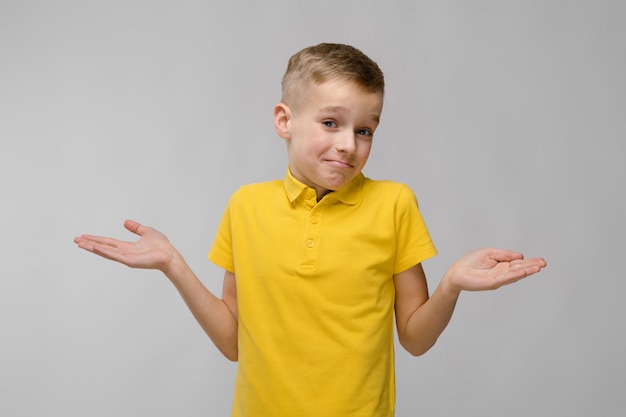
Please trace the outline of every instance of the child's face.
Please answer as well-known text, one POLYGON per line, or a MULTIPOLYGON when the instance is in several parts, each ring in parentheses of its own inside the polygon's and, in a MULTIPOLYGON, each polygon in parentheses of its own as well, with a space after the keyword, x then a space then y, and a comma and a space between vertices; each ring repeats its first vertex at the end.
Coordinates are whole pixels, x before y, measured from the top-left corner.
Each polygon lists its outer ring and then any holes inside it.
POLYGON ((318 84, 312 84, 302 93, 298 102, 289 107, 282 103, 278 104, 275 109, 275 125, 279 136, 286 140, 291 173, 298 180, 316 190, 318 200, 329 191, 342 188, 360 173, 368 159, 372 144, 373 135, 379 123, 383 102, 382 94, 366 92, 355 84, 339 80, 318 84))

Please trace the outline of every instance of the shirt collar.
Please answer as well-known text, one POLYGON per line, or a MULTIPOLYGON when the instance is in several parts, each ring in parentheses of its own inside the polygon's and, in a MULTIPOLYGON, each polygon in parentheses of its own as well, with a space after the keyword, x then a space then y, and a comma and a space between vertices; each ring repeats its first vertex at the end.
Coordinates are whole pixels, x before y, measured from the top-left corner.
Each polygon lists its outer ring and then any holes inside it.
MULTIPOLYGON (((336 191, 332 191, 323 198, 331 197, 348 205, 355 205, 360 199, 365 178, 363 174, 359 173, 355 178, 342 188, 336 191)), ((310 194, 310 189, 315 196, 314 190, 296 179, 291 173, 288 167, 284 180, 284 185, 287 196, 291 203, 292 203, 303 194, 310 194)))

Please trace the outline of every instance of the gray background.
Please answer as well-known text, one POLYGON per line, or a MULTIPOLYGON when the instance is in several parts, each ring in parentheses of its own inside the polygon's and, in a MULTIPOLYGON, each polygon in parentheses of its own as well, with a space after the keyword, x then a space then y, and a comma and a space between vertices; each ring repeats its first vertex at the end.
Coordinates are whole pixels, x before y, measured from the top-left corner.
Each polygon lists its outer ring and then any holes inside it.
POLYGON ((414 189, 441 255, 425 264, 432 290, 449 264, 467 250, 492 244, 547 258, 550 266, 540 275, 494 292, 463 294, 451 324, 433 350, 417 359, 398 349, 398 416, 527 416, 620 415, 626 412, 624 348, 624 214, 626 74, 626 3, 618 1, 354 1, 5 1, 0 1, 0 260, 0 414, 4 416, 226 416, 230 408, 235 365, 223 359, 198 327, 170 283, 154 271, 135 271, 75 249, 71 239, 82 232, 132 238, 121 225, 129 217, 164 230, 209 288, 219 293, 222 273, 205 259, 228 195, 243 183, 282 177, 287 166, 284 145, 273 130, 272 109, 280 97, 279 83, 289 55, 322 40, 355 44, 380 64, 388 79, 385 108, 366 175, 406 182, 414 189))

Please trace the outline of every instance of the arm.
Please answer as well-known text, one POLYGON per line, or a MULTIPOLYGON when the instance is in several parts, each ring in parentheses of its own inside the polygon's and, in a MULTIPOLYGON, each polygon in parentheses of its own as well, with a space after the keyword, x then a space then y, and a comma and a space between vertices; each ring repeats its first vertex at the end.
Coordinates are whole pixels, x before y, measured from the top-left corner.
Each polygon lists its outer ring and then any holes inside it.
POLYGON ((402 346, 413 355, 421 355, 432 347, 451 319, 456 303, 461 291, 473 291, 492 290, 517 281, 540 271, 547 263, 541 258, 524 259, 522 254, 510 251, 495 249, 482 249, 465 254, 447 270, 438 286, 429 299, 426 279, 420 263, 394 276, 396 291, 396 300, 395 309, 399 340, 402 346))
POLYGON ((110 260, 116 261, 133 268, 158 269, 168 277, 180 294, 195 318, 220 351, 229 359, 234 361, 238 359, 237 336, 237 312, 235 276, 232 272, 225 272, 222 299, 218 298, 207 289, 192 271, 178 251, 172 246, 167 237, 156 230, 128 219, 123 225, 130 231, 141 237, 137 242, 125 242, 110 238, 87 235, 76 237, 73 241, 81 248, 110 260))

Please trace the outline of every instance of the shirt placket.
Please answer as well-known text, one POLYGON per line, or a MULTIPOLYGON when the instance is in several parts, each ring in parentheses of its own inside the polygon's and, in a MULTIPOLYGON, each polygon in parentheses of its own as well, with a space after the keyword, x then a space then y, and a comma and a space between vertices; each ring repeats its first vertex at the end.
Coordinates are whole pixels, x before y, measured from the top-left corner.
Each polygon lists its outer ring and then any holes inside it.
POLYGON ((300 269, 304 271, 309 271, 317 269, 317 264, 321 240, 321 230, 322 208, 323 204, 314 204, 309 207, 309 213, 306 219, 305 234, 304 232, 301 250, 301 256, 300 269))

